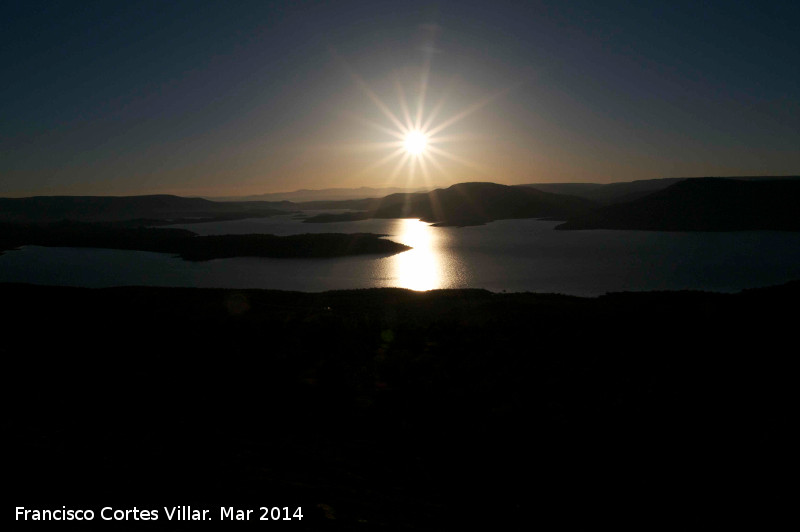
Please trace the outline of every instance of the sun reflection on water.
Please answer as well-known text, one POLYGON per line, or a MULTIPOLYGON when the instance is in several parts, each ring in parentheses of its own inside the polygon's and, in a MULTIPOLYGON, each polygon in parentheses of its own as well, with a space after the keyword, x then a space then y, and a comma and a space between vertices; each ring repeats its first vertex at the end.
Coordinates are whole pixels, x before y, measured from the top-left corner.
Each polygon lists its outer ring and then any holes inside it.
POLYGON ((441 288, 444 282, 442 271, 442 266, 436 244, 439 237, 434 228, 427 224, 416 219, 400 219, 399 233, 395 235, 391 239, 412 247, 413 249, 393 256, 391 276, 395 286, 421 291, 441 288))

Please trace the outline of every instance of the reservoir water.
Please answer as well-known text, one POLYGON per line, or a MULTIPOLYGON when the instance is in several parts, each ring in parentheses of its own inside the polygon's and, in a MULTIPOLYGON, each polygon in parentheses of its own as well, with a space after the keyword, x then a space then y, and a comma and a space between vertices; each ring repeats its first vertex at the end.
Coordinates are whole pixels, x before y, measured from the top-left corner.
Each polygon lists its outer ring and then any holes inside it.
POLYGON ((730 292, 800 279, 800 233, 755 231, 749 232, 697 232, 693 233, 595 230, 589 231, 554 231, 555 222, 534 220, 501 220, 482 226, 460 228, 434 227, 414 219, 371 220, 325 224, 305 224, 289 215, 278 217, 174 226, 185 228, 202 235, 223 234, 271 233, 279 235, 334 232, 348 233, 367 232, 386 234, 389 239, 411 246, 412 250, 388 257, 364 256, 329 259, 284 259, 240 258, 190 262, 166 254, 118 250, 27 246, 0 255, 0 282, 13 282, 94 287, 130 285, 259 288, 310 291, 379 287, 398 287, 420 290, 464 287, 513 292, 529 291, 591 296, 614 291, 671 290, 691 289, 730 292))

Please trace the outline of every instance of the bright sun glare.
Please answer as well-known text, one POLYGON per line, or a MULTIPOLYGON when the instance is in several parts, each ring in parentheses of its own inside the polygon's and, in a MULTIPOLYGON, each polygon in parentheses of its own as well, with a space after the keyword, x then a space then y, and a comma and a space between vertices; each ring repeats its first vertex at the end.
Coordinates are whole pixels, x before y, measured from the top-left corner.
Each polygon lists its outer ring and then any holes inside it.
POLYGON ((427 139, 426 135, 418 131, 411 131, 406 134, 404 141, 404 146, 407 152, 413 155, 419 155, 423 153, 427 144, 427 139))
POLYGON ((427 184, 433 185, 431 170, 444 174, 448 172, 438 160, 446 159, 467 167, 474 171, 485 171, 481 166, 444 148, 441 144, 459 140, 461 136, 452 134, 443 136, 442 132, 484 107, 496 98, 506 93, 509 89, 502 90, 492 95, 487 96, 447 118, 438 117, 444 106, 449 92, 443 93, 437 103, 431 107, 426 106, 426 98, 431 65, 431 55, 426 56, 418 89, 416 101, 409 102, 402 84, 395 78, 395 84, 399 105, 395 111, 377 95, 364 79, 346 65, 347 69, 354 80, 389 122, 388 126, 356 115, 352 117, 395 139, 390 141, 381 141, 354 146, 359 149, 376 147, 380 149, 392 148, 392 151, 361 171, 361 175, 373 173, 377 169, 394 161, 394 167, 385 179, 391 183, 404 167, 408 170, 407 183, 414 183, 416 170, 420 170, 423 178, 427 184))

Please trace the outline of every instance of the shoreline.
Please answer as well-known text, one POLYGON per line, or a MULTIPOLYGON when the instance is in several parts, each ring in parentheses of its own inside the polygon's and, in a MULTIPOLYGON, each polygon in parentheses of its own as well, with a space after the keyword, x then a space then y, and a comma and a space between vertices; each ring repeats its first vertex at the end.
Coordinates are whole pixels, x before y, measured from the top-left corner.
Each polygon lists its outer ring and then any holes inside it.
MULTIPOLYGON (((251 287, 245 288, 150 285, 118 285, 97 287, 73 285, 44 284, 25 282, 12 282, 0 281, 0 289, 12 287, 35 287, 41 289, 68 289, 98 291, 103 290, 178 290, 245 292, 314 295, 375 292, 382 291, 395 291, 412 294, 444 294, 448 293, 485 294, 497 296, 545 297, 573 298, 587 300, 596 300, 609 297, 659 295, 680 295, 737 296, 762 291, 771 291, 794 290, 800 288, 800 278, 781 283, 777 283, 738 289, 728 291, 695 289, 659 290, 631 290, 611 291, 595 295, 578 295, 559 292, 546 292, 524 291, 513 292, 504 290, 498 291, 472 287, 419 290, 408 288, 389 286, 319 290, 320 291, 291 290, 251 287)), ((5 250, 16 251, 17 249, 5 250)))

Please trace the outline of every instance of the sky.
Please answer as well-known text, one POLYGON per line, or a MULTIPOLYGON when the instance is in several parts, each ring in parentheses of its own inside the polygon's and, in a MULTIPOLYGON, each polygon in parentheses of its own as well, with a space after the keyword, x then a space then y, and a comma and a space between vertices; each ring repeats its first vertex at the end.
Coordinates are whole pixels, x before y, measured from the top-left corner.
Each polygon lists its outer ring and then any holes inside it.
POLYGON ((3 2, 0 8, 0 57, 4 69, 0 89, 0 196, 171 194, 195 196, 235 196, 306 189, 400 186, 432 188, 470 180, 512 184, 543 182, 609 182, 666 177, 800 175, 800 2, 674 1, 665 2, 567 1, 241 1, 40 1, 3 2), (426 130, 426 144, 418 156, 403 149, 406 131, 426 130))

